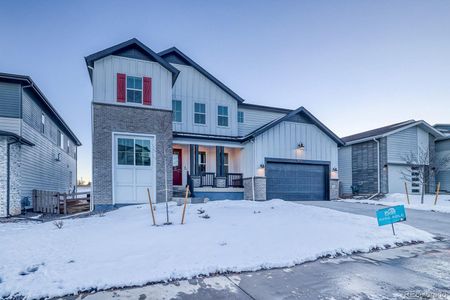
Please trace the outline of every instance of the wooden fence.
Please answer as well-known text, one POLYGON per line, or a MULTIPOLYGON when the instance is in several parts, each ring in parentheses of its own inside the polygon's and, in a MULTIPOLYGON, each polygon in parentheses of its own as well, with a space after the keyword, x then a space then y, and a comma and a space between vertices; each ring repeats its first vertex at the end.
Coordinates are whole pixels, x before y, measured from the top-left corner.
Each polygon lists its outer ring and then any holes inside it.
POLYGON ((90 192, 68 193, 62 193, 47 191, 37 190, 33 190, 33 211, 38 212, 56 214, 68 214, 81 212, 85 211, 89 211, 90 207, 90 192))

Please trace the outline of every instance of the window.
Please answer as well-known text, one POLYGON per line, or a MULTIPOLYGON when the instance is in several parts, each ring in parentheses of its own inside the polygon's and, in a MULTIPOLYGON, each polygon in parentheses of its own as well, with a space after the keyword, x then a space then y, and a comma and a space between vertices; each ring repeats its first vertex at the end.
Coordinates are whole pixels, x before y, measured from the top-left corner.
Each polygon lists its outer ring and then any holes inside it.
POLYGON ((151 166, 151 160, 150 156, 151 150, 151 143, 149 139, 118 138, 118 149, 117 147, 118 155, 118 164, 122 165, 151 166))
POLYGON ((206 152, 200 152, 198 153, 199 169, 200 173, 202 173, 206 172, 206 152))
POLYGON ((139 139, 135 139, 135 165, 140 166, 150 166, 150 140, 139 139))
POLYGON ((224 170, 225 174, 228 174, 229 172, 229 158, 228 153, 224 153, 224 170))
POLYGON ((142 93, 143 95, 142 88, 142 77, 127 76, 126 89, 127 102, 136 103, 142 103, 142 93))
POLYGON ((70 142, 68 138, 67 141, 67 150, 66 148, 67 152, 68 153, 70 154, 70 142))
POLYGON ((63 140, 64 142, 64 137, 61 131, 58 130, 57 137, 57 146, 61 148, 62 149, 64 149, 64 145, 63 140))
POLYGON ((218 109, 218 126, 221 126, 228 127, 228 107, 226 106, 220 106, 219 104, 218 109))
POLYGON ((242 111, 238 111, 238 123, 244 123, 244 112, 242 111))
POLYGON ((206 124, 206 105, 202 103, 195 103, 194 106, 194 123, 197 124, 206 124))
POLYGON ((173 100, 172 102, 173 118, 173 122, 182 122, 182 102, 179 100, 173 100))
POLYGON ((45 134, 43 133, 45 133, 45 123, 46 119, 44 113, 42 113, 41 116, 41 133, 45 134))

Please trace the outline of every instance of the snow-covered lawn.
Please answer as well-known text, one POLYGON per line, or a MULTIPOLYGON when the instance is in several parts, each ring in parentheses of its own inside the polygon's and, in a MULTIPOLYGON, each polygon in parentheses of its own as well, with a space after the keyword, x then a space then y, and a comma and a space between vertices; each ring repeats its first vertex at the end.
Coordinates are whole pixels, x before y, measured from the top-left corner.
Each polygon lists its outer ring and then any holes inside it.
POLYGON ((379 200, 350 199, 340 200, 346 202, 353 202, 367 204, 381 205, 388 206, 395 205, 404 204, 406 208, 420 210, 441 212, 446 213, 450 213, 450 195, 439 195, 437 205, 434 205, 435 195, 429 194, 425 195, 424 204, 421 204, 421 195, 409 195, 410 204, 407 203, 407 199, 406 194, 398 193, 393 193, 391 194, 387 194, 386 197, 379 200))
MULTIPOLYGON (((61 230, 52 223, 0 224, 0 297, 9 295, 20 294, 29 298, 55 296, 73 293, 83 290, 129 286, 219 272, 253 270, 267 268, 291 266, 323 256, 350 253, 357 251, 367 252, 376 247, 384 248, 403 242, 432 240, 432 235, 404 224, 396 225, 397 236, 393 236, 390 226, 378 227, 374 218, 276 200, 264 202, 236 201, 218 201, 188 206, 186 225, 179 225, 182 207, 170 204, 170 216, 175 225, 157 227, 151 226, 151 217, 148 205, 125 207, 102 216, 65 220, 61 230), (205 212, 200 215, 197 210, 202 208, 205 212), (211 218, 201 218, 206 214, 211 218)), ((157 206, 157 220, 159 224, 164 222, 163 204, 157 206)))

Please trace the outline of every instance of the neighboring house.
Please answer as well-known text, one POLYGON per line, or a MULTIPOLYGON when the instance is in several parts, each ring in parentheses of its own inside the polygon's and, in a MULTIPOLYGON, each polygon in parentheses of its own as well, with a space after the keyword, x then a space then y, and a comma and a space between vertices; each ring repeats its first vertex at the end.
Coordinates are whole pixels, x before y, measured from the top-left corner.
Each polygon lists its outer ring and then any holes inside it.
POLYGON ((85 57, 93 89, 92 111, 93 129, 93 200, 95 206, 149 202, 146 189, 150 188, 153 199, 164 202, 166 191, 166 181, 171 199, 173 190, 180 192, 189 181, 193 185, 195 196, 213 199, 251 199, 262 200, 276 198, 292 200, 328 199, 337 197, 338 146, 342 146, 343 142, 303 107, 293 110, 248 104, 238 95, 175 47, 156 53, 136 39, 128 41, 85 57))
MULTIPOLYGON (((443 160, 450 156, 450 124, 437 124, 433 126, 438 130, 444 134, 444 137, 440 138, 436 141, 436 155, 439 160, 443 160)), ((437 182, 440 182, 440 190, 450 193, 450 165, 447 164, 437 175, 437 182)))
POLYGON ((32 207, 32 190, 36 189, 49 191, 66 192, 72 190, 76 183, 77 167, 76 149, 81 143, 29 76, 0 73, 0 217, 20 214, 22 209, 32 207))
MULTIPOLYGON (((408 120, 403 122, 379 128, 342 138, 346 146, 339 148, 339 159, 340 191, 342 196, 352 196, 352 187, 362 194, 371 195, 379 193, 405 193, 404 176, 407 171, 406 164, 406 158, 412 155, 416 157, 426 155, 432 158, 435 154, 434 147, 435 139, 443 137, 442 133, 423 121, 408 120)), ((421 193, 420 186, 416 183, 407 182, 409 191, 413 193, 421 193)), ((426 192, 433 189, 433 180, 431 180, 430 185, 426 187, 426 192)))

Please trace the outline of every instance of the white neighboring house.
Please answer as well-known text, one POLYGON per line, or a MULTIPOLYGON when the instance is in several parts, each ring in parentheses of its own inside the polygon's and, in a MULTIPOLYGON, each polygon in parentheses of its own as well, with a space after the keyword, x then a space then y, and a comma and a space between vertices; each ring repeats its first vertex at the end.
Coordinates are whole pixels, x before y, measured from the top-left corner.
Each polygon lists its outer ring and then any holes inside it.
MULTIPOLYGON (((437 124, 433 126, 440 131, 445 136, 441 138, 436 141, 436 155, 438 159, 443 160, 450 156, 450 124, 437 124)), ((440 183, 440 189, 445 192, 450 193, 450 165, 447 165, 439 173, 436 180, 440 183)))
POLYGON ((95 207, 147 202, 146 188, 150 187, 153 199, 165 201, 165 181, 168 182, 170 192, 177 196, 188 182, 194 187, 194 195, 201 198, 218 199, 249 199, 262 200, 276 198, 295 200, 332 199, 337 198, 338 162, 338 147, 344 143, 332 132, 303 107, 293 110, 245 103, 242 98, 182 52, 175 47, 156 53, 135 38, 86 57, 86 61, 93 88, 92 112, 93 128, 93 200, 95 207), (167 166, 170 170, 165 178, 164 171, 167 166), (168 154, 163 154, 162 149, 169 149, 168 154))
MULTIPOLYGON (((363 132, 342 138, 346 146, 339 148, 340 188, 341 196, 351 196, 354 188, 360 194, 373 195, 379 193, 405 193, 403 173, 407 170, 405 158, 409 155, 419 156, 426 152, 429 158, 435 156, 435 140, 443 137, 442 133, 424 121, 410 120, 363 132)), ((421 193, 419 184, 415 182, 407 182, 408 190, 413 193, 421 193)), ((434 191, 434 180, 431 180, 429 185, 425 187, 425 192, 434 191)), ((431 177, 433 171, 431 167, 429 171, 431 177)))
POLYGON ((12 74, 0 73, 0 217, 10 216, 20 214, 22 209, 32 207, 32 189, 59 192, 70 192, 76 184, 77 168, 77 148, 81 143, 30 77, 12 74))

